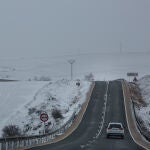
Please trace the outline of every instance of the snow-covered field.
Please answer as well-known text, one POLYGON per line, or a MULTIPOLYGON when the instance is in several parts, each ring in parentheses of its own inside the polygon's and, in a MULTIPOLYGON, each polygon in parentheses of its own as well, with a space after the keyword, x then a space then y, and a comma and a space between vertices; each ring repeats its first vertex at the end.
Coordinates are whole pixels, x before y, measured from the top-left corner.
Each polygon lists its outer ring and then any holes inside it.
POLYGON ((1 110, 0 116, 1 120, 0 127, 0 134, 2 137, 2 130, 4 126, 9 125, 17 125, 23 131, 28 135, 32 135, 39 134, 39 131, 43 131, 43 124, 40 119, 41 112, 47 112, 49 119, 46 123, 48 128, 50 131, 54 130, 64 124, 73 114, 78 112, 81 106, 84 102, 86 97, 86 93, 88 92, 91 82, 85 81, 80 81, 80 86, 76 86, 76 81, 71 81, 63 79, 64 80, 59 80, 54 82, 50 82, 46 81, 45 82, 39 81, 28 81, 6 82, 0 82, 0 112, 1 110), (55 110, 60 112, 63 117, 59 119, 55 119, 52 114, 55 110))
POLYGON ((144 124, 150 132, 150 75, 148 75, 143 77, 138 81, 138 84, 141 91, 143 99, 146 104, 146 106, 143 106, 142 108, 142 106, 138 109, 136 109, 137 115, 141 118, 139 119, 143 120, 144 124))
POLYGON ((1 134, 1 130, 7 123, 8 122, 11 124, 13 120, 11 117, 11 115, 14 115, 19 111, 23 109, 21 107, 25 105, 27 103, 31 101, 38 90, 44 86, 44 85, 48 83, 49 82, 29 82, 23 81, 25 82, 0 82, 0 116, 1 120, 0 127, 0 136, 1 134))
POLYGON ((75 63, 73 65, 73 78, 75 79, 80 78, 78 79, 83 79, 85 75, 91 72, 93 73, 96 80, 110 80, 119 78, 123 78, 127 79, 127 75, 126 77, 127 72, 138 72, 140 77, 149 74, 150 62, 150 53, 129 53, 123 52, 121 53, 118 52, 114 53, 81 53, 74 55, 55 56, 51 56, 40 58, 1 58, 0 61, 0 78, 5 78, 21 80, 26 80, 33 79, 36 77, 42 77, 40 76, 48 77, 54 80, 58 80, 63 78, 68 79, 70 79, 70 65, 67 60, 74 59, 75 59, 75 63))

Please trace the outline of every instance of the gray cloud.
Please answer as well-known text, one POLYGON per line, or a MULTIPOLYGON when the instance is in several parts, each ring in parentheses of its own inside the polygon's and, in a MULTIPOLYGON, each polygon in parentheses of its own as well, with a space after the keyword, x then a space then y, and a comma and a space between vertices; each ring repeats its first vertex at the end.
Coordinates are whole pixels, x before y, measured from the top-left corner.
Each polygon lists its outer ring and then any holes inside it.
POLYGON ((0 49, 1 57, 13 56, 17 57, 26 56, 42 56, 77 53, 78 52, 90 52, 119 51, 119 43, 121 40, 124 51, 148 51, 150 48, 150 29, 149 31, 150 23, 149 17, 150 11, 150 0, 78 0, 43 0, 27 0, 25 1, 15 0, 0 1, 0 49))

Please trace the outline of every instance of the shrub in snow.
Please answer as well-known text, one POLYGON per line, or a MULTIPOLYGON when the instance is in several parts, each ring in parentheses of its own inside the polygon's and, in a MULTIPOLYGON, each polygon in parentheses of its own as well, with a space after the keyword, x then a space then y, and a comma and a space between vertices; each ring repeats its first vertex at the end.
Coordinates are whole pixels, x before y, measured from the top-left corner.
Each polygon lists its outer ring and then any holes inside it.
POLYGON ((74 104, 78 102, 79 101, 79 97, 77 96, 75 96, 72 102, 72 104, 74 104))
POLYGON ((34 108, 29 108, 28 111, 28 115, 30 115, 36 112, 37 111, 36 108, 32 107, 34 108))
POLYGON ((42 123, 37 124, 39 125, 33 127, 33 130, 37 130, 42 127, 42 123))
POLYGON ((38 79, 41 81, 51 81, 51 78, 47 76, 42 76, 38 79))
POLYGON ((51 81, 51 78, 47 76, 43 76, 39 77, 35 76, 34 79, 36 81, 51 81))
POLYGON ((45 98, 49 101, 53 100, 54 102, 56 99, 56 98, 52 96, 50 92, 48 91, 49 92, 45 92, 45 98))
POLYGON ((87 75, 85 75, 85 80, 88 81, 94 81, 94 75, 91 73, 87 75))
POLYGON ((43 110, 43 108, 44 110, 46 106, 45 105, 41 105, 41 109, 38 109, 34 107, 33 108, 29 108, 28 111, 28 115, 30 115, 35 114, 40 115, 43 110))
POLYGON ((46 108, 46 104, 44 104, 40 106, 40 109, 44 111, 46 108))
POLYGON ((50 127, 52 123, 51 122, 47 122, 45 125, 45 133, 47 133, 51 132, 51 128, 50 127))
POLYGON ((37 110, 36 113, 38 116, 44 111, 41 110, 37 110))
POLYGON ((52 111, 52 115, 55 120, 58 119, 62 119, 63 117, 61 111, 57 109, 55 109, 52 111))
POLYGON ((25 133, 32 129, 31 125, 27 124, 25 125, 24 126, 24 131, 23 132, 25 133))
POLYGON ((9 126, 5 126, 2 131, 3 131, 3 137, 9 137, 20 136, 21 134, 21 130, 18 126, 14 125, 7 125, 9 126))

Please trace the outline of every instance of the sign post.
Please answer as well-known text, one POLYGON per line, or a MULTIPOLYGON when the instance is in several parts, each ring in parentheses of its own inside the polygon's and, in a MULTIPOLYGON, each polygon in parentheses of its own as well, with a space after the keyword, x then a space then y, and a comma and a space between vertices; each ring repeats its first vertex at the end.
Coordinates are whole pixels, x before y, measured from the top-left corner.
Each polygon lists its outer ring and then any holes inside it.
POLYGON ((45 122, 48 121, 48 114, 46 112, 42 112, 40 115, 40 119, 44 124, 44 135, 45 133, 45 122))

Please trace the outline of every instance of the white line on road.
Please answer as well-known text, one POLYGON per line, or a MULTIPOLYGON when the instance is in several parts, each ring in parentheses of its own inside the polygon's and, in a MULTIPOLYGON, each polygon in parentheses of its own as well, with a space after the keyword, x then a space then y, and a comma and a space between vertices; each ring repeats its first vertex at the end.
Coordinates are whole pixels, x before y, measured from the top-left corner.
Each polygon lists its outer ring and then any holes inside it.
POLYGON ((105 116, 106 112, 107 100, 108 94, 108 90, 109 82, 107 82, 107 87, 104 101, 104 106, 102 120, 100 129, 98 133, 97 135, 96 133, 96 138, 98 138, 101 133, 102 130, 104 125, 105 116))
POLYGON ((108 90, 109 82, 107 82, 106 92, 104 96, 104 105, 102 113, 102 118, 101 116, 100 122, 98 128, 98 133, 97 131, 95 138, 94 136, 92 141, 88 141, 88 143, 84 145, 80 145, 81 148, 83 148, 87 147, 91 144, 95 142, 95 139, 97 139, 101 133, 102 130, 104 125, 105 116, 107 103, 108 94, 108 90))

